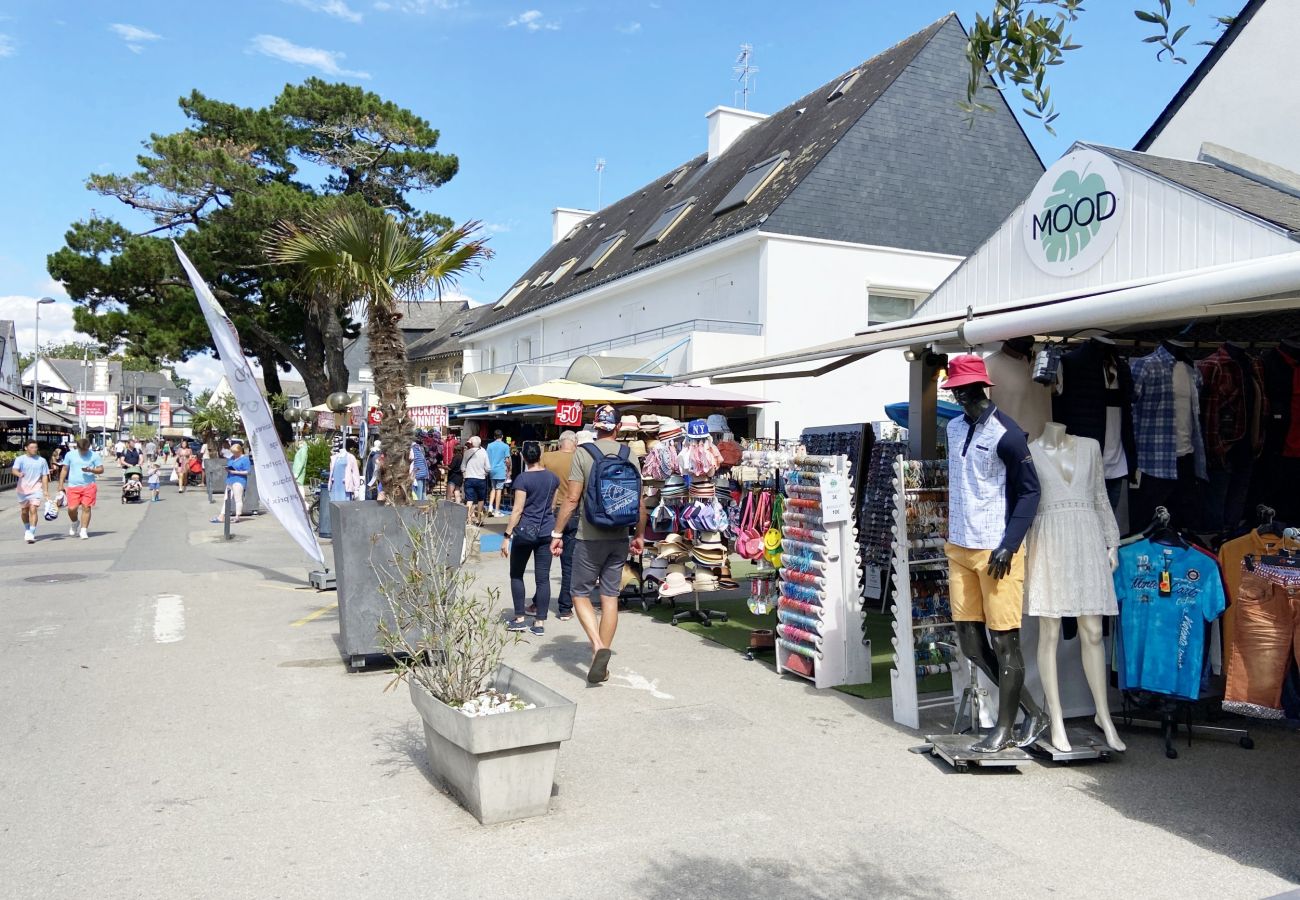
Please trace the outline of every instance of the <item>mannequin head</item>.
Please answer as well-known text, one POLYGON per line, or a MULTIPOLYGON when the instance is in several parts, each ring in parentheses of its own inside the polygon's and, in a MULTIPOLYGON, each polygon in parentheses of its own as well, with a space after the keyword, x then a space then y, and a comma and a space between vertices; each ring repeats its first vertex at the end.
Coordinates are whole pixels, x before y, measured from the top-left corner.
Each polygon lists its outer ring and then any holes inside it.
POLYGON ((954 397, 969 417, 973 419, 979 417, 989 402, 984 384, 971 384, 951 389, 954 397))

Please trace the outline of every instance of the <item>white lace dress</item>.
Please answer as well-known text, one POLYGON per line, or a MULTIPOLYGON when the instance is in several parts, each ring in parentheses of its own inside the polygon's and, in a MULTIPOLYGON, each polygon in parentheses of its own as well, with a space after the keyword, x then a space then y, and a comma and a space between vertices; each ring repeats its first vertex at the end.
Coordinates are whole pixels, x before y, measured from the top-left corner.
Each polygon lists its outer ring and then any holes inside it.
POLYGON ((1068 481, 1048 454, 1034 441, 1029 448, 1039 477, 1041 494, 1037 514, 1028 533, 1025 585, 1025 612, 1030 616, 1055 618, 1090 615, 1117 615, 1118 609, 1108 551, 1119 544, 1119 529, 1106 492, 1100 446, 1096 440, 1073 435, 1074 451, 1062 447, 1057 454, 1075 453, 1074 473, 1068 481))

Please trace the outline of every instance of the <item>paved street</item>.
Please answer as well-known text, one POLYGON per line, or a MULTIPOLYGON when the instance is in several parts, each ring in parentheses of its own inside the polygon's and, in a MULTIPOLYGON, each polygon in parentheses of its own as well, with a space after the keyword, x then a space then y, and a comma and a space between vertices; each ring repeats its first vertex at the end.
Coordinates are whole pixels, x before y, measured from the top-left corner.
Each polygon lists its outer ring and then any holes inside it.
MULTIPOLYGON (((163 503, 121 507, 109 482, 88 542, 67 538, 64 522, 24 547, 11 493, 0 494, 0 643, 4 726, 0 740, 0 895, 17 898, 622 897, 964 897, 1023 896, 1266 897, 1300 883, 1300 733, 1259 729, 1256 751, 1204 740, 1166 761, 1152 732, 1131 731, 1127 756, 1109 764, 956 775, 908 750, 917 736, 891 723, 888 700, 864 701, 779 678, 769 668, 641 615, 624 617, 609 686, 588 689, 581 678, 587 656, 577 623, 552 623, 547 638, 514 649, 511 662, 579 702, 575 738, 562 749, 551 816, 485 829, 428 782, 418 719, 404 692, 384 693, 385 673, 348 674, 339 661, 330 595, 303 589, 300 555, 269 516, 235 527, 239 541, 219 544, 205 496, 165 490, 163 503)), ((497 556, 483 562, 483 583, 503 585, 504 563, 497 556)))

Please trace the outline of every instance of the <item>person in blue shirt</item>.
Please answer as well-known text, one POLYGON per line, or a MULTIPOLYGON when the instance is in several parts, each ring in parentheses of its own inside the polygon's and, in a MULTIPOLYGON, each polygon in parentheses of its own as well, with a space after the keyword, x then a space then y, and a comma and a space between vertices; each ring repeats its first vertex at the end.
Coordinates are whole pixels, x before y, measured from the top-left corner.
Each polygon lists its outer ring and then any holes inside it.
POLYGON ((97 500, 97 489, 96 476, 105 473, 100 453, 90 450, 89 439, 82 436, 77 442, 77 448, 64 456, 60 476, 59 491, 65 493, 68 513, 72 523, 69 534, 88 540, 91 512, 97 500))
MULTIPOLYGON (((240 522, 242 517, 244 497, 248 482, 248 475, 251 470, 251 460, 244 452, 244 445, 238 440, 230 442, 231 457, 226 460, 226 489, 225 496, 232 498, 234 507, 233 522, 240 522)), ((225 505, 223 501, 222 512, 210 520, 214 523, 224 522, 225 505)))
POLYGON ((490 470, 491 490, 488 506, 488 512, 492 515, 500 515, 502 496, 508 472, 507 466, 511 451, 509 445, 505 442, 503 432, 499 429, 494 432, 494 439, 486 448, 490 470))

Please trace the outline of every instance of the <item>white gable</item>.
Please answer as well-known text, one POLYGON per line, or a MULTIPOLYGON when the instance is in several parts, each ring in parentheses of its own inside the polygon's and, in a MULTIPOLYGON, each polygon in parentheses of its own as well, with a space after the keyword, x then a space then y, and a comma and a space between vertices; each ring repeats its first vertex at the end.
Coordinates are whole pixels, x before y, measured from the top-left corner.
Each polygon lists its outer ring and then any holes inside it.
POLYGON ((916 317, 957 313, 1032 298, 1091 293, 1101 288, 1150 281, 1176 273, 1297 251, 1296 244, 1279 228, 1116 159, 1112 159, 1119 170, 1126 207, 1113 244, 1096 263, 1084 271, 1061 278, 1046 273, 1030 260, 1022 233, 1024 204, 1018 207, 987 240, 919 308, 916 317))

